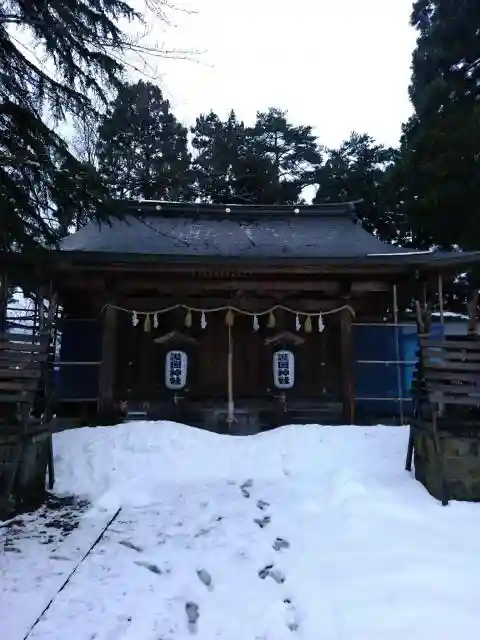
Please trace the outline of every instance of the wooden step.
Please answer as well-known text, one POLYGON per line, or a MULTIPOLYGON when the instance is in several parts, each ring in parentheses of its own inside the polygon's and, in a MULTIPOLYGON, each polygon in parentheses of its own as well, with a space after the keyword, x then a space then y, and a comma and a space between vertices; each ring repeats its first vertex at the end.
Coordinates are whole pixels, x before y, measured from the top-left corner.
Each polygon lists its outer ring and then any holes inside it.
POLYGON ((0 332, 0 341, 23 341, 21 342, 30 341, 38 341, 40 336, 39 332, 33 329, 33 327, 18 326, 15 330, 9 329, 5 332, 0 332))
POLYGON ((20 342, 4 341, 0 341, 0 351, 4 351, 11 352, 9 351, 32 352, 43 352, 47 347, 42 345, 38 342, 33 343, 31 342, 20 342))
POLYGON ((17 403, 26 404, 33 403, 34 395, 34 391, 32 390, 30 391, 22 391, 0 392, 0 403, 4 403, 11 404, 17 403))
POLYGON ((45 352, 35 352, 9 351, 0 351, 0 366, 4 367, 9 364, 13 365, 17 363, 39 362, 46 361, 52 355, 45 352))
POLYGON ((10 392, 11 391, 34 391, 37 389, 39 380, 38 379, 16 380, 4 380, 0 379, 0 393, 4 391, 10 392))
POLYGON ((34 368, 30 366, 26 368, 21 369, 16 367, 12 367, 8 368, 0 366, 0 384, 2 380, 12 380, 35 379, 39 379, 41 375, 42 371, 40 367, 34 368))
POLYGON ((17 421, 14 417, 9 419, 0 417, 0 447, 3 442, 8 441, 12 438, 17 440, 20 435, 24 435, 27 430, 29 437, 32 433, 43 432, 51 432, 51 426, 43 423, 41 418, 37 417, 29 417, 25 420, 17 421))

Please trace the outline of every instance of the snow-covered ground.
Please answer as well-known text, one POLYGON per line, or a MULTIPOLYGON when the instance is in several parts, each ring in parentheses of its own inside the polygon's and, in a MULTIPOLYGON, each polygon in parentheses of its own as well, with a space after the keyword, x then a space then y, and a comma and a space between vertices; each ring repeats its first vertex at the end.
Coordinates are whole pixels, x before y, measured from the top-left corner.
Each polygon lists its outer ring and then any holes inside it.
POLYGON ((136 424, 65 432, 54 436, 58 495, 77 495, 79 500, 52 503, 36 514, 18 518, 0 530, 6 549, 0 557, 0 639, 18 640, 40 640, 183 640, 195 633, 198 640, 276 640, 302 638, 310 640, 456 640, 477 635, 480 621, 477 592, 480 569, 480 505, 453 503, 443 509, 403 468, 408 430, 388 427, 289 427, 247 438, 229 438, 166 422, 136 424), (36 621, 53 597, 53 602, 34 627, 36 621), (61 586, 77 566, 65 588, 61 586), (94 544, 112 518, 102 538, 94 544))

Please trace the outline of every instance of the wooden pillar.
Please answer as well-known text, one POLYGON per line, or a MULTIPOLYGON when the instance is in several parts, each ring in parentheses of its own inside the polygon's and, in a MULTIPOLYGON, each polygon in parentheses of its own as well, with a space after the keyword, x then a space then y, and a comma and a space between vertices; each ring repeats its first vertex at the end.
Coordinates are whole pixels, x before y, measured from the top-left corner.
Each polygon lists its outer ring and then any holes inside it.
POLYGON ((116 376, 116 346, 117 324, 117 310, 112 306, 107 305, 103 311, 102 361, 100 366, 99 377, 98 406, 99 413, 107 413, 113 410, 114 400, 114 388, 116 376))
POLYGON ((440 271, 438 274, 438 299, 439 303, 440 321, 442 329, 442 339, 444 336, 445 317, 444 314, 444 304, 443 281, 443 276, 440 271))
POLYGON ((344 309, 341 313, 340 324, 341 322, 341 353, 343 400, 343 417, 346 424, 353 424, 355 420, 355 398, 353 358, 352 329, 352 314, 348 309, 344 309))
POLYGON ((472 339, 476 339, 477 335, 477 311, 479 299, 479 290, 475 289, 472 294, 471 298, 468 305, 468 314, 469 318, 467 328, 467 335, 472 339))
POLYGON ((137 344, 138 352, 138 362, 139 366, 138 373, 138 378, 136 382, 136 399, 142 402, 151 401, 155 387, 155 373, 154 368, 155 364, 153 360, 156 354, 153 348, 152 333, 145 331, 143 325, 145 318, 141 317, 139 329, 140 333, 138 337, 139 341, 137 344))
POLYGON ((400 425, 404 425, 403 382, 402 370, 400 365, 401 359, 401 341, 399 329, 399 317, 398 294, 398 286, 394 282, 393 287, 392 305, 393 307, 393 319, 395 335, 395 351, 397 364, 396 365, 397 391, 397 395, 399 414, 399 421, 400 425))
POLYGON ((6 274, 2 274, 0 277, 0 334, 7 333, 7 319, 8 313, 7 309, 8 305, 8 280, 6 274))

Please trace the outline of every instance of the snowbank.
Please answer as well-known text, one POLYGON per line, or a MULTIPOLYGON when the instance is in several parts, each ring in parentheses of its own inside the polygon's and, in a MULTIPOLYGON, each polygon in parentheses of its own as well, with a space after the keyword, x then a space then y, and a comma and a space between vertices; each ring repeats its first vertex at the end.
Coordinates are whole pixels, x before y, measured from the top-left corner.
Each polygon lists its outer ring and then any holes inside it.
POLYGON ((476 590, 480 568, 480 505, 453 503, 444 509, 403 468, 408 429, 387 427, 289 427, 246 438, 229 438, 166 422, 134 424, 66 432, 54 436, 58 491, 87 497, 95 506, 88 520, 75 533, 76 539, 53 553, 35 553, 36 540, 14 541, 19 554, 4 566, 0 598, 0 638, 22 640, 28 621, 36 618, 41 597, 30 597, 34 588, 46 601, 55 595, 54 602, 28 640, 188 640, 194 631, 198 640, 292 640, 297 637, 307 640, 456 640, 477 635, 479 616, 476 590), (94 535, 95 523, 104 526, 99 510, 111 511, 121 505, 120 515, 60 594, 52 590, 53 582, 39 578, 73 557, 78 542, 78 559, 94 535), (18 621, 9 627, 8 614, 18 621))
POLYGON ((306 477, 314 484, 321 481, 321 492, 325 492, 325 480, 331 487, 334 495, 348 495, 381 483, 397 483, 418 490, 402 470, 407 436, 406 430, 386 427, 365 428, 350 426, 336 427, 290 426, 248 437, 228 437, 170 422, 142 422, 138 421, 114 427, 83 428, 55 435, 54 448, 57 481, 55 488, 57 492, 77 495, 106 506, 125 505, 140 506, 156 501, 160 488, 165 485, 210 483, 220 480, 254 478, 258 480, 281 480, 287 476, 306 477))

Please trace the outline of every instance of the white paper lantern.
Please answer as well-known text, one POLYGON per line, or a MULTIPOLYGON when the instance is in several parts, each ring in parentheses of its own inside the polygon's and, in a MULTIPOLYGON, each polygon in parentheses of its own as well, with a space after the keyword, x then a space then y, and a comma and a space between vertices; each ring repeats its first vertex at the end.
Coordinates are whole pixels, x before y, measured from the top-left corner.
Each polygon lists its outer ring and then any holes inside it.
POLYGON ((188 358, 185 352, 177 350, 173 350, 166 353, 165 364, 165 385, 170 390, 179 390, 185 387, 186 383, 187 375, 188 358))
POLYGON ((285 350, 278 350, 273 355, 273 375, 275 387, 279 389, 290 389, 294 386, 295 378, 295 362, 294 355, 291 351, 285 350))

